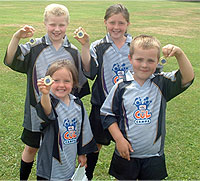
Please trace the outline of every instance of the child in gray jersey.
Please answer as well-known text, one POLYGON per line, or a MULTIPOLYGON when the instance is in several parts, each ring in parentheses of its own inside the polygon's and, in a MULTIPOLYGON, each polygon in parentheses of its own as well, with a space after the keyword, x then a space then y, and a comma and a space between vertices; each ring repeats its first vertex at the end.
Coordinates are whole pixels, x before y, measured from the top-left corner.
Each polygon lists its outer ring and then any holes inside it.
POLYGON ((114 85, 101 108, 102 122, 104 129, 108 129, 114 140, 116 145, 109 171, 110 174, 119 180, 159 180, 164 179, 167 175, 164 152, 165 126, 166 103, 176 96, 180 94, 190 86, 194 78, 194 74, 192 66, 190 62, 184 53, 179 47, 169 44, 162 48, 163 55, 166 57, 170 57, 175 56, 179 65, 179 70, 167 73, 161 72, 163 73, 154 74, 156 68, 160 57, 160 42, 154 37, 146 35, 142 35, 134 38, 131 43, 129 57, 130 63, 132 64, 134 73, 130 76, 126 76, 123 81, 120 81, 114 85))
MULTIPOLYGON (((94 83, 92 87, 92 91, 91 102, 92 106, 89 119, 91 126, 99 151, 100 151, 102 145, 110 145, 110 140, 109 136, 107 132, 103 130, 101 123, 100 114, 100 109, 106 97, 115 83, 124 77, 124 76, 128 71, 133 69, 128 59, 129 47, 132 37, 127 32, 128 27, 130 23, 129 18, 129 13, 126 7, 121 4, 115 4, 107 8, 104 18, 104 23, 107 29, 107 33, 105 37, 99 40, 97 40, 90 45, 89 36, 84 29, 80 27, 75 32, 75 38, 81 43, 82 47, 82 51, 81 53, 83 66, 85 71, 85 75, 89 78, 93 80, 95 79, 94 83), (78 38, 77 33, 81 30, 84 34, 83 38, 78 38)), ((88 164, 87 162, 86 174, 89 180, 93 179, 93 174, 98 158, 99 152, 87 154, 88 164)))
POLYGON ((68 10, 64 5, 56 4, 50 4, 45 8, 44 15, 44 22, 46 33, 43 37, 29 40, 31 41, 24 44, 19 44, 20 40, 25 38, 29 38, 33 36, 35 32, 35 30, 32 26, 26 25, 18 30, 13 36, 8 46, 5 58, 5 64, 14 70, 27 75, 27 86, 25 108, 24 117, 24 121, 23 126, 24 128, 21 139, 25 144, 25 148, 22 154, 20 173, 20 180, 27 180, 31 171, 34 160, 34 158, 39 147, 40 136, 41 136, 39 128, 40 120, 37 115, 35 108, 40 96, 37 85, 37 80, 45 75, 48 65, 52 63, 53 61, 66 58, 72 61, 76 66, 78 70, 79 74, 79 83, 82 88, 77 91, 77 95, 81 97, 85 95, 89 94, 89 88, 86 77, 83 74, 81 66, 81 61, 80 54, 75 46, 70 43, 66 34, 66 32, 69 22, 69 14, 68 10))
POLYGON ((75 88, 78 84, 78 74, 74 64, 66 60, 60 60, 62 61, 57 61, 51 64, 47 71, 46 78, 42 78, 38 80, 38 87, 42 94, 40 103, 36 107, 38 115, 43 121, 41 124, 42 135, 40 148, 38 153, 37 166, 37 179, 39 180, 43 179, 54 180, 70 180, 75 170, 76 160, 76 156, 78 153, 78 161, 82 166, 86 166, 86 154, 97 150, 93 137, 88 117, 81 101, 71 94, 73 88, 75 88), (45 84, 46 80, 53 79, 45 84))

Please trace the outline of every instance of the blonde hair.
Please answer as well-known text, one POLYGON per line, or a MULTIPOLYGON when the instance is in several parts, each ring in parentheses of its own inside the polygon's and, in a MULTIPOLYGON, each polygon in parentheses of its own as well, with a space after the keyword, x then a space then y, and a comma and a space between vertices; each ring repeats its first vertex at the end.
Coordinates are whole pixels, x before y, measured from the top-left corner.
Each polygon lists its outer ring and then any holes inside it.
POLYGON ((136 47, 144 49, 148 49, 157 48, 158 52, 157 57, 158 55, 158 61, 160 58, 160 47, 161 45, 160 41, 156 38, 152 36, 148 35, 138 35, 140 36, 136 36, 132 41, 130 45, 129 55, 132 57, 134 53, 134 51, 136 47))
POLYGON ((44 22, 48 21, 48 17, 51 15, 58 16, 66 16, 66 21, 68 25, 70 20, 69 12, 66 6, 59 4, 51 4, 47 6, 46 7, 44 13, 44 22))
POLYGON ((111 5, 106 11, 104 18, 104 20, 108 20, 111 16, 121 13, 122 13, 123 16, 128 23, 129 23, 129 13, 126 7, 121 4, 114 4, 116 5, 111 5))
POLYGON ((47 73, 46 71, 46 76, 50 75, 51 76, 58 70, 64 68, 65 68, 69 71, 71 72, 73 81, 73 88, 79 87, 78 77, 78 73, 77 69, 73 63, 69 60, 58 60, 54 62, 48 67, 47 73))

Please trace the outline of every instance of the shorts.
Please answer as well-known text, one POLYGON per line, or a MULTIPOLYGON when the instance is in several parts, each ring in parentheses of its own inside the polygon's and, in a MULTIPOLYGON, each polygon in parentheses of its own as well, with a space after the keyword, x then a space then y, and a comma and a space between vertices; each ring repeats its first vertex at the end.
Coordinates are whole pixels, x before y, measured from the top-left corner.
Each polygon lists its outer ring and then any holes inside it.
POLYGON ((35 148, 39 148, 40 146, 40 144, 41 132, 33 132, 24 128, 21 138, 22 142, 31 147, 35 148))
POLYGON ((161 180, 167 177, 168 176, 165 163, 165 155, 152 157, 148 158, 133 158, 129 161, 119 156, 115 153, 114 152, 112 159, 109 171, 109 174, 115 177, 116 179, 121 180, 137 180, 135 179, 144 180, 161 180))
POLYGON ((90 114, 89 118, 91 127, 96 143, 104 145, 109 145, 111 140, 111 136, 108 130, 104 130, 101 122, 100 113, 100 108, 101 107, 97 106, 92 105, 91 113, 90 114))

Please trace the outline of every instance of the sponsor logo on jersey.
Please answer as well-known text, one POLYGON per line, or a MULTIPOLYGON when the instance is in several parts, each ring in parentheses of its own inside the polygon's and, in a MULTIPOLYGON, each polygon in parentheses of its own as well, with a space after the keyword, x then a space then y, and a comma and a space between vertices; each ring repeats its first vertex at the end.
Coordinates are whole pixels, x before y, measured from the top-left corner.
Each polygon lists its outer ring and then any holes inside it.
POLYGON ((64 120, 63 126, 67 129, 66 130, 63 134, 64 145, 65 144, 72 144, 77 142, 77 121, 74 117, 74 119, 70 121, 69 119, 64 120))
POLYGON ((148 97, 144 98, 143 100, 139 97, 137 98, 136 98, 133 104, 137 107, 137 109, 133 114, 135 124, 140 125, 148 124, 151 123, 151 119, 152 115, 151 111, 148 108, 148 107, 152 101, 150 101, 148 97))
POLYGON ((114 64, 112 70, 115 74, 115 75, 112 79, 113 84, 116 84, 119 80, 124 78, 125 75, 128 70, 128 66, 127 68, 125 63, 124 63, 120 65, 121 64, 118 63, 114 64))

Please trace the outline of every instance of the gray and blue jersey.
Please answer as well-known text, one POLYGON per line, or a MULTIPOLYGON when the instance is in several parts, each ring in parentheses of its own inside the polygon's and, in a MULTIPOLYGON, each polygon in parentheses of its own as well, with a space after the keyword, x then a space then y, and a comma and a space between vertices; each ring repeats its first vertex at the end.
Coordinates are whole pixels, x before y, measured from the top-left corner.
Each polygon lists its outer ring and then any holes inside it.
MULTIPOLYGON (((166 106, 167 102, 182 92, 187 89, 192 82, 184 87, 181 84, 181 75, 180 71, 176 71, 168 73, 161 72, 163 73, 152 75, 141 87, 133 78, 133 76, 128 78, 125 80, 116 84, 115 85, 110 92, 101 108, 102 123, 105 130, 116 121, 123 135, 131 144, 134 152, 129 154, 131 157, 140 158, 145 158, 162 155, 164 153, 165 129, 165 122, 166 106)), ((116 149, 115 149, 116 154, 120 155, 116 149)))
MULTIPOLYGON (((24 120, 23 127, 31 131, 40 131, 39 127, 40 125, 40 120, 39 120, 36 112, 35 107, 39 100, 41 95, 37 86, 37 80, 45 76, 48 66, 53 62, 57 60, 61 60, 66 59, 71 60, 76 66, 78 70, 79 76, 79 82, 80 86, 86 85, 87 80, 82 71, 81 64, 81 60, 80 55, 76 47, 69 42, 67 36, 65 36, 64 41, 61 47, 57 51, 54 47, 47 34, 44 37, 35 39, 34 43, 29 42, 25 44, 20 44, 14 57, 12 64, 7 66, 16 71, 27 74, 27 88, 25 106, 24 120)), ((89 95, 89 90, 84 93, 89 95)))
POLYGON ((124 76, 128 71, 129 70, 133 70, 128 58, 130 42, 131 42, 132 38, 130 35, 126 34, 126 41, 124 45, 119 50, 118 48, 114 43, 111 38, 109 34, 107 34, 103 39, 93 42, 90 47, 91 61, 90 66, 90 70, 89 74, 87 71, 86 76, 91 79, 95 79, 95 81, 92 88, 92 95, 91 102, 93 105, 100 106, 102 105, 106 97, 115 83, 124 77, 124 76))
MULTIPOLYGON (((58 101, 54 108, 55 112, 52 111, 49 117, 50 123, 43 131, 43 136, 41 140, 41 144, 40 149, 38 153, 37 172, 38 176, 52 180, 69 180, 74 173, 76 164, 76 158, 77 154, 80 155, 86 154, 91 152, 96 151, 96 145, 93 139, 93 135, 91 129, 87 113, 84 108, 76 102, 76 97, 70 94, 70 102, 69 106, 60 100, 55 97, 52 99, 56 99, 58 101), (56 121, 58 124, 58 142, 53 145, 52 143, 56 135, 55 128, 56 130, 56 121), (54 145, 58 148, 59 160, 52 155, 54 151, 54 145), (81 112, 84 111, 84 113, 81 112)), ((45 115, 43 113, 42 117, 45 115)), ((45 121, 45 119, 42 120, 45 121)))

